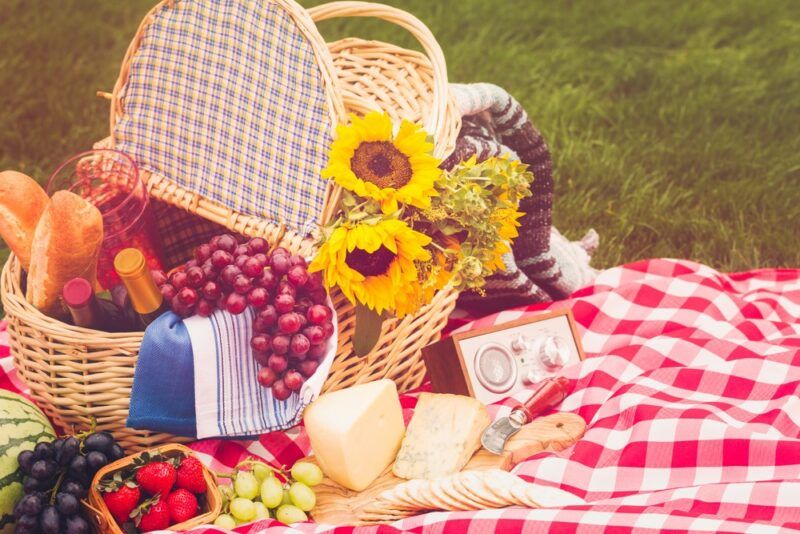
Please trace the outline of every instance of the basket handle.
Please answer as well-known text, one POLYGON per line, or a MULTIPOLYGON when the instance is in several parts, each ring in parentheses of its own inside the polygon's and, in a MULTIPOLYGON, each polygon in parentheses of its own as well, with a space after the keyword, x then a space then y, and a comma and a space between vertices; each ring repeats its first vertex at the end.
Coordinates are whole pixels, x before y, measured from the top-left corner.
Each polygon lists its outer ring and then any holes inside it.
POLYGON ((316 22, 338 17, 374 17, 393 23, 403 28, 413 35, 422 46, 431 62, 433 74, 433 101, 431 107, 431 112, 424 125, 425 129, 437 139, 444 138, 446 123, 445 119, 448 100, 448 83, 446 63, 442 50, 431 31, 418 19, 412 15, 398 8, 376 3, 356 1, 334 1, 307 9, 311 17, 316 22))

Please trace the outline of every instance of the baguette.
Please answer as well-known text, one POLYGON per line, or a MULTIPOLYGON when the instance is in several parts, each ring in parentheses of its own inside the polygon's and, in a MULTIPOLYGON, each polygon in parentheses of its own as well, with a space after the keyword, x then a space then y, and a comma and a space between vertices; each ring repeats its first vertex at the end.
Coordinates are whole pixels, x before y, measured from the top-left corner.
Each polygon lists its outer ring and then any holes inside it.
POLYGON ((29 269, 33 237, 36 226, 49 200, 47 195, 40 185, 32 178, 22 173, 11 170, 0 172, 0 238, 5 241, 16 256, 25 270, 29 269))
POLYGON ((97 208, 77 195, 66 191, 59 191, 52 196, 35 230, 27 286, 27 300, 45 314, 55 318, 64 318, 66 314, 61 295, 64 284, 72 278, 82 277, 95 286, 97 262, 103 238, 103 223, 101 214, 97 208))

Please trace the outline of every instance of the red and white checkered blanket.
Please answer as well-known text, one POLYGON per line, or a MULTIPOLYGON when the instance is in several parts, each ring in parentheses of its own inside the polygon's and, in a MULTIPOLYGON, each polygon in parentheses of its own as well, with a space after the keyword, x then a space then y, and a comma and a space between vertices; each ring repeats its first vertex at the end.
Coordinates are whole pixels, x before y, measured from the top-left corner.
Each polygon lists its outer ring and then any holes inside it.
MULTIPOLYGON (((696 531, 771 532, 800 527, 800 401, 800 270, 761 270, 727 276, 690 261, 649 260, 602 272, 593 285, 548 308, 571 308, 578 322, 587 359, 566 373, 576 387, 560 409, 578 413, 589 423, 586 435, 577 445, 559 453, 541 452, 520 465, 516 473, 539 483, 559 486, 588 500, 589 505, 558 509, 512 508, 474 512, 433 512, 385 526, 362 528, 363 532, 429 531, 442 533, 481 532, 601 532, 696 531)), ((192 446, 216 471, 228 469, 248 454, 287 465, 309 452, 308 438, 300 427, 290 432, 268 434, 253 442, 206 440, 192 446)), ((333 527, 308 523, 289 528, 271 520, 237 528, 237 532, 332 532, 333 527)), ((474 328, 512 320, 545 309, 540 307, 503 312, 462 326, 474 328)), ((9 358, 1 358, 0 388, 20 389, 9 358)), ((493 414, 508 412, 513 400, 490 407, 493 414)), ((404 409, 414 409, 415 395, 402 397, 404 409)), ((7 342, 0 331, 0 356, 8 355, 7 342)), ((221 532, 209 526, 192 532, 221 532)), ((335 532, 351 532, 350 527, 339 527, 335 532)))

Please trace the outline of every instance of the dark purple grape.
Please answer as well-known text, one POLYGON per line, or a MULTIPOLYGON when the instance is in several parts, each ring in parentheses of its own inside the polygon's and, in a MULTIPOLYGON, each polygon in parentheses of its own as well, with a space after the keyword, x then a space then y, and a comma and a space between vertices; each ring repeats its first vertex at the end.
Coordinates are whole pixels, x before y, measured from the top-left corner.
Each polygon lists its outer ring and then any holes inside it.
POLYGON ((38 515, 42 508, 42 500, 38 493, 25 495, 18 503, 20 514, 23 515, 38 515))
POLYGON ((37 459, 48 459, 53 458, 54 453, 54 449, 52 443, 46 442, 40 442, 35 446, 34 451, 36 455, 37 459))
POLYGON ((80 504, 78 499, 74 494, 63 492, 59 492, 56 496, 56 507, 60 514, 69 517, 77 514, 80 508, 80 504))
POLYGON ((56 456, 56 459, 60 466, 65 466, 69 465, 73 458, 79 453, 80 447, 80 443, 78 439, 72 436, 65 439, 60 451, 56 456))
POLYGON ((19 500, 15 505, 13 511, 13 512, 15 519, 19 519, 23 516, 21 504, 22 500, 19 500))
POLYGON ((104 453, 97 451, 91 451, 86 454, 86 459, 87 465, 89 472, 94 473, 102 467, 108 464, 108 457, 104 453))
POLYGON ((87 471, 87 458, 81 455, 78 455, 71 461, 68 472, 76 479, 80 481, 86 479, 88 474, 87 471))
POLYGON ((92 434, 91 434, 84 439, 84 449, 88 451, 98 451, 107 455, 114 444, 114 438, 109 432, 97 432, 92 434))
POLYGON ((88 523, 85 519, 77 515, 73 517, 67 518, 65 525, 66 525, 66 534, 90 534, 90 528, 88 523))
POLYGON ((68 480, 63 482, 60 488, 60 492, 69 493, 75 496, 80 499, 84 496, 86 491, 82 485, 76 481, 72 480, 68 480))
POLYGON ((30 473, 32 477, 42 481, 50 480, 55 474, 58 466, 53 460, 37 460, 31 467, 30 473))
POLYGON ((38 516, 34 515, 24 515, 16 521, 15 526, 14 533, 32 533, 37 531, 38 525, 38 516))
POLYGON ((111 447, 108 455, 110 461, 115 461, 120 459, 124 457, 125 453, 121 446, 115 443, 111 447))
POLYGON ((31 476, 25 476, 23 480, 23 492, 26 494, 30 494, 35 492, 39 490, 41 485, 39 480, 31 476))
POLYGON ((17 459, 20 467, 24 473, 29 474, 33 461, 34 453, 30 450, 24 450, 19 453, 17 459))
POLYGON ((47 505, 42 511, 39 517, 39 526, 44 534, 59 534, 60 530, 60 516, 56 507, 52 505, 47 505))

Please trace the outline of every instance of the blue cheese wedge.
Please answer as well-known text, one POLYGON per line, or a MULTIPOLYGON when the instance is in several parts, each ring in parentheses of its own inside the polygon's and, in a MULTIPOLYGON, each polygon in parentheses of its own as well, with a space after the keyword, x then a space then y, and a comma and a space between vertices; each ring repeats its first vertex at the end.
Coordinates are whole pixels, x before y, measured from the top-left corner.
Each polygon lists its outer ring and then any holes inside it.
POLYGON ((473 454, 480 446, 480 434, 491 422, 485 406, 476 399, 462 395, 422 393, 419 397, 414 414, 410 422, 393 467, 393 473, 400 478, 411 479, 432 479, 460 471, 467 463, 473 454))

